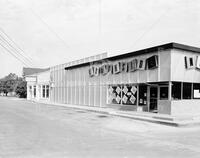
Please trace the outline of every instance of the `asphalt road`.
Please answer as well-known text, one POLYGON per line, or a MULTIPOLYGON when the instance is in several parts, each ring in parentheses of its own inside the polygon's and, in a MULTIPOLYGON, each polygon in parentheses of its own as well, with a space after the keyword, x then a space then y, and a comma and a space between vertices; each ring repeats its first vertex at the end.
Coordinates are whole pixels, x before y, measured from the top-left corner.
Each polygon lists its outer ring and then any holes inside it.
POLYGON ((57 106, 48 105, 28 102, 28 101, 11 98, 0 97, 0 158, 63 158, 83 158, 87 157, 92 158, 97 158, 99 157, 108 158, 112 157, 117 158, 160 158, 177 157, 182 158, 187 157, 194 158, 192 157, 200 158, 200 127, 180 128, 161 125, 128 119, 80 110, 57 106))

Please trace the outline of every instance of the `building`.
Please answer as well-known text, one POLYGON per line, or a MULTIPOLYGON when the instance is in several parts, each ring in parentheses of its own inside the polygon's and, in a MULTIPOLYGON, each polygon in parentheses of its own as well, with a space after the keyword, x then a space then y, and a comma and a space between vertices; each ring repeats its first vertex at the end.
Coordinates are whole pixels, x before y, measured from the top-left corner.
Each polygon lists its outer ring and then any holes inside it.
POLYGON ((87 106, 108 107, 117 108, 121 110, 128 110, 150 112, 173 115, 193 115, 200 114, 200 48, 174 43, 166 44, 116 56, 108 57, 105 54, 98 58, 93 58, 93 60, 85 59, 52 67, 48 70, 37 74, 34 82, 29 80, 30 74, 27 78, 27 89, 28 99, 32 99, 30 93, 34 93, 38 101, 39 101, 47 97, 49 102, 55 103, 72 104, 83 106, 83 105, 87 106))
POLYGON ((27 100, 42 101, 50 102, 49 101, 49 86, 50 74, 50 70, 49 68, 45 69, 31 68, 23 68, 23 77, 24 75, 26 82, 27 80, 27 100))

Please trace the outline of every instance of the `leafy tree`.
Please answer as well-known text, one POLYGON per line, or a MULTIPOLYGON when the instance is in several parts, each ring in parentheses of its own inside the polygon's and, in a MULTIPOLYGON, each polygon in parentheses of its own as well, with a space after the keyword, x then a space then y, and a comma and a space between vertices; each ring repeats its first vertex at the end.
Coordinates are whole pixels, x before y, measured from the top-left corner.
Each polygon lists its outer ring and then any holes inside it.
POLYGON ((17 95, 21 98, 26 98, 27 94, 27 82, 25 81, 20 81, 20 83, 19 81, 15 91, 17 95))
POLYGON ((26 86, 22 78, 18 77, 16 74, 12 73, 10 73, 10 74, 1 79, 0 80, 0 93, 4 93, 7 96, 8 93, 11 92, 16 92, 17 87, 18 87, 18 91, 17 91, 19 96, 22 97, 27 95, 25 94, 26 92, 22 92, 22 88, 23 89, 26 91, 26 86), (23 87, 24 85, 25 87, 23 87))

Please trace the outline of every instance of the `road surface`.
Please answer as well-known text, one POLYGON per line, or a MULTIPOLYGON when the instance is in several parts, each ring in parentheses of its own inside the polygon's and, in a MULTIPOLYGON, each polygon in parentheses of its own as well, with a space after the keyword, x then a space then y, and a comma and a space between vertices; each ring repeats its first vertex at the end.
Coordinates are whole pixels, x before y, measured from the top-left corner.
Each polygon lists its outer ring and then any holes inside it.
POLYGON ((159 157, 166 158, 173 157, 184 158, 200 158, 200 127, 180 128, 172 127, 150 123, 112 116, 81 110, 57 106, 34 103, 14 98, 0 97, 0 158, 82 158, 113 158, 161 158, 159 157))

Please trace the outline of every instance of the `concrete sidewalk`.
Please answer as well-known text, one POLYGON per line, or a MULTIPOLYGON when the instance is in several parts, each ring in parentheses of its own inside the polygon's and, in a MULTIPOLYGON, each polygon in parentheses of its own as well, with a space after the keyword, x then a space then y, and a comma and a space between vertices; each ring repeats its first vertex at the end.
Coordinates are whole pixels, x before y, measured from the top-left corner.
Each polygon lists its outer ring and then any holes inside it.
POLYGON ((51 105, 60 106, 71 108, 79 109, 84 110, 101 113, 110 115, 115 116, 127 118, 136 120, 145 121, 153 123, 161 124, 166 125, 179 127, 194 126, 200 125, 200 115, 198 116, 177 116, 173 116, 162 114, 152 113, 146 112, 128 111, 123 111, 106 107, 105 108, 97 107, 85 106, 77 105, 63 104, 57 103, 41 102, 37 102, 39 103, 51 105))

